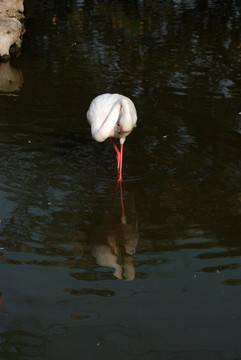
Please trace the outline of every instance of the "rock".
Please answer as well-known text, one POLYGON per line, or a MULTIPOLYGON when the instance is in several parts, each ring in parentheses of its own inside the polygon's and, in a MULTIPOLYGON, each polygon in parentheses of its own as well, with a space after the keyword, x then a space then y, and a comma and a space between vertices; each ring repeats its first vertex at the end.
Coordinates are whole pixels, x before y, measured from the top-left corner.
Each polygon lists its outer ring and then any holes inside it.
POLYGON ((23 18, 24 18, 23 11, 24 11, 23 0, 0 0, 0 17, 2 18, 6 18, 11 17, 16 18, 19 20, 23 18))
POLYGON ((21 36, 23 33, 23 29, 22 25, 20 21, 14 18, 3 18, 5 19, 0 19, 0 58, 8 58, 10 55, 10 51, 9 53, 10 48, 13 44, 17 44, 15 45, 20 48, 21 46, 22 41, 21 36))

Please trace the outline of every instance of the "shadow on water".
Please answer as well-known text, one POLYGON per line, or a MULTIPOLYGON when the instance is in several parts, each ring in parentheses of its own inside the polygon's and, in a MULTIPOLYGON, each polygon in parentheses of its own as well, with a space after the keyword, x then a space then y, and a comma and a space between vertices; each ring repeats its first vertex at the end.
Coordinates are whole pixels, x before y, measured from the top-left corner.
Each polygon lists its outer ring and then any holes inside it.
POLYGON ((95 1, 26 1, 26 28, 21 57, 0 65, 0 221, 0 359, 36 359, 93 359, 113 356, 117 359, 237 359, 241 357, 240 338, 241 257, 240 236, 241 193, 240 188, 241 171, 240 152, 241 147, 240 68, 241 62, 240 5, 239 1, 95 1), (123 184, 116 187, 115 155, 109 143, 96 143, 91 138, 85 114, 93 97, 103 92, 120 92, 132 98, 138 111, 138 125, 125 142, 123 184))

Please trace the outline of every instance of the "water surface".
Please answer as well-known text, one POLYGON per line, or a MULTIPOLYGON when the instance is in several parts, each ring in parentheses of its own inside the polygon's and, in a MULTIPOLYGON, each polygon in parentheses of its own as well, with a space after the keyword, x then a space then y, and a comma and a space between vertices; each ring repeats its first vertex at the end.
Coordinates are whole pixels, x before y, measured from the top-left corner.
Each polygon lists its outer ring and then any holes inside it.
POLYGON ((241 331, 241 249, 240 245, 241 221, 241 103, 241 6, 239 1, 77 1, 29 1, 25 0, 26 28, 21 57, 0 65, 0 163, 0 253, 1 265, 0 359, 36 359, 105 359, 113 356, 117 359, 241 359, 240 335, 241 331), (135 103, 138 114, 138 125, 125 142, 122 188, 117 186, 115 155, 110 142, 96 143, 91 138, 86 113, 92 98, 104 92, 118 92, 130 97, 135 103), (124 217, 120 200, 124 203, 124 217))

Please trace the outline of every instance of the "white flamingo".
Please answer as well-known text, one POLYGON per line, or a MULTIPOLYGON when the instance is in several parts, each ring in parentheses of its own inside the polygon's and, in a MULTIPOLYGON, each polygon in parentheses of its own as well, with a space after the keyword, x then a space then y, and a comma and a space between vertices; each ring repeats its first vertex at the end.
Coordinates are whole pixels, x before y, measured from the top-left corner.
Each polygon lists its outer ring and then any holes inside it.
POLYGON ((123 149, 123 145, 127 137, 136 125, 137 119, 137 115, 135 107, 133 103, 129 98, 119 94, 110 94, 106 93, 98 96, 92 100, 87 114, 87 118, 91 128, 92 137, 98 142, 102 142, 109 138, 116 152, 117 162, 118 181, 122 181, 122 169, 123 149), (120 144, 120 151, 114 142, 113 138, 119 138, 120 144))

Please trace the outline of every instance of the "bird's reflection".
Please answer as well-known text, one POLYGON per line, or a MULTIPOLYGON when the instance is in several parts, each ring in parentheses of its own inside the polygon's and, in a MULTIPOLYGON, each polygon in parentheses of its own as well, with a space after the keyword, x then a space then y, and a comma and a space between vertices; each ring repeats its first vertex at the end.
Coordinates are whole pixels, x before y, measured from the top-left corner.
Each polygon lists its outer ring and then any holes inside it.
POLYGON ((92 253, 95 258, 98 265, 114 268, 114 276, 119 279, 128 280, 133 280, 135 277, 135 273, 133 256, 138 242, 138 230, 137 217, 135 211, 134 200, 132 194, 129 193, 125 201, 125 209, 124 207, 122 183, 118 181, 114 194, 110 211, 101 225, 96 231, 93 238, 94 245, 93 248, 92 253), (114 207, 115 198, 118 196, 118 189, 119 190, 121 209, 121 214, 116 215, 114 207))
POLYGON ((20 89, 23 83, 23 76, 21 70, 17 68, 11 66, 9 62, 0 62, 0 91, 6 94, 15 96, 17 95, 13 93, 19 90, 21 90, 20 89))

